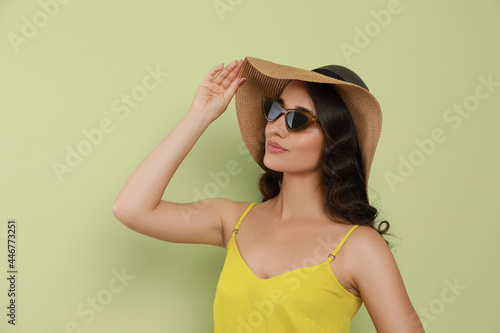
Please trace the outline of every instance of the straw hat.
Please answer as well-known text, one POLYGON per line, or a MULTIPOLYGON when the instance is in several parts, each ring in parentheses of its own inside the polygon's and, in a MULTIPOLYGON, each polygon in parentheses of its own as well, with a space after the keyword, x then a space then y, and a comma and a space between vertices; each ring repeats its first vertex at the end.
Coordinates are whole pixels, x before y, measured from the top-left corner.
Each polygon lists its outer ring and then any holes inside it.
POLYGON ((356 135, 361 154, 366 183, 368 183, 368 177, 381 131, 382 117, 380 105, 374 96, 369 92, 367 87, 358 75, 344 67, 335 65, 322 67, 311 71, 278 64, 256 58, 246 57, 240 70, 239 76, 246 78, 246 82, 238 88, 235 100, 238 121, 243 139, 252 157, 263 169, 267 169, 263 163, 265 138, 264 130, 267 122, 261 112, 261 97, 265 96, 277 99, 287 84, 292 80, 332 84, 349 110, 355 126, 356 135))

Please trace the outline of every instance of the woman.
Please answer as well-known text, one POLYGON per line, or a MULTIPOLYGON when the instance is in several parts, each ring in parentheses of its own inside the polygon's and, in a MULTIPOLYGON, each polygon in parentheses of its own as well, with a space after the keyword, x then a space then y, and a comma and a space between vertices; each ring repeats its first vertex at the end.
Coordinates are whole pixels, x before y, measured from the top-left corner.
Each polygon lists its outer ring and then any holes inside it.
POLYGON ((227 248, 227 257, 218 283, 214 305, 215 332, 348 332, 352 318, 364 302, 378 332, 424 332, 408 297, 400 274, 389 247, 382 236, 387 230, 373 225, 378 211, 369 205, 366 185, 372 160, 380 133, 381 117, 379 104, 357 75, 344 67, 330 65, 311 72, 252 58, 214 67, 204 79, 195 95, 191 108, 181 121, 140 164, 123 187, 113 207, 114 216, 128 227, 143 234, 170 242, 211 244, 227 248), (174 172, 206 128, 223 113, 237 90, 236 103, 239 124, 246 145, 256 161, 266 171, 259 182, 264 202, 257 204, 215 198, 184 204, 165 201, 161 198, 174 172))

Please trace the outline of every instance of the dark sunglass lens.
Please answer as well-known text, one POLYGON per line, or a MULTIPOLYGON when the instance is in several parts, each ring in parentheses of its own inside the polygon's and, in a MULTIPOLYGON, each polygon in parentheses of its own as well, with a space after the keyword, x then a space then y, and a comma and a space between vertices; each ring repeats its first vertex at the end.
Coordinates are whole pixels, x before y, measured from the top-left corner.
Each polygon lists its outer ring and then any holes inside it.
POLYGON ((303 114, 298 112, 292 111, 287 115, 286 119, 288 127, 292 129, 297 129, 306 124, 309 120, 307 116, 303 114))
POLYGON ((269 120, 274 120, 278 118, 281 114, 281 107, 275 102, 271 100, 266 100, 265 103, 264 108, 266 115, 269 120))

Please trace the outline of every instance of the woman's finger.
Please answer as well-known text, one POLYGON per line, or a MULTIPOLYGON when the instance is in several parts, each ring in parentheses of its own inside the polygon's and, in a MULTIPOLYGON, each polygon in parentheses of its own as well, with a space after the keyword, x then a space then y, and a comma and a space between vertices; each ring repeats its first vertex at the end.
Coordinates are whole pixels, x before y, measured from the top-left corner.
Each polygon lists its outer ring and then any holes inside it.
POLYGON ((226 90, 226 93, 232 98, 236 92, 240 85, 242 85, 246 80, 246 78, 238 78, 234 80, 233 81, 230 85, 226 90))
POLYGON ((236 66, 228 75, 223 81, 220 85, 223 89, 227 89, 233 81, 238 74, 242 65, 242 61, 238 61, 236 64, 236 66))
POLYGON ((222 64, 218 65, 210 70, 210 72, 205 76, 204 80, 207 81, 212 81, 212 80, 216 74, 224 68, 224 63, 220 63, 222 64))
POLYGON ((221 71, 217 74, 213 80, 213 82, 219 85, 220 85, 232 70, 237 66, 237 62, 235 60, 228 65, 221 71))

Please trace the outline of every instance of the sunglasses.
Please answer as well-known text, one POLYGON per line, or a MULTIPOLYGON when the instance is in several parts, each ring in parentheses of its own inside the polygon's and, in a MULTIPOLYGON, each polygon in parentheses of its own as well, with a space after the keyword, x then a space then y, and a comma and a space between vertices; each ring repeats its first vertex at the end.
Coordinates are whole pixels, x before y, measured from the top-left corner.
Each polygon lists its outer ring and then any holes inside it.
POLYGON ((288 130, 294 132, 302 130, 314 123, 319 123, 319 119, 307 112, 302 110, 292 109, 285 109, 285 107, 278 102, 268 97, 263 96, 262 99, 262 111, 266 119, 271 122, 277 120, 283 113, 285 116, 285 123, 288 130))

